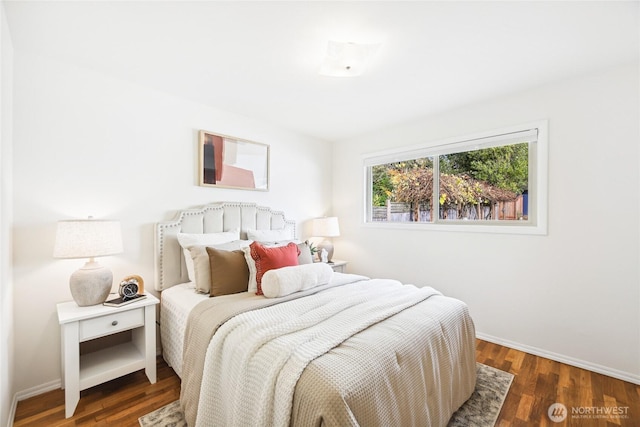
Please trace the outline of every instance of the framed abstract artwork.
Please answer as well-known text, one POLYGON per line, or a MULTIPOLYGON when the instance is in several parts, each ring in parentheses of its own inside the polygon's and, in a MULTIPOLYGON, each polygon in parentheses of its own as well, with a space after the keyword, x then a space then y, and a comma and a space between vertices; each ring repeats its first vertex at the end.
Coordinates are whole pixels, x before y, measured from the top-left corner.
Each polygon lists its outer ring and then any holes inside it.
POLYGON ((201 130, 199 134, 199 185, 204 186, 265 191, 269 191, 269 145, 240 139, 233 137, 201 130))

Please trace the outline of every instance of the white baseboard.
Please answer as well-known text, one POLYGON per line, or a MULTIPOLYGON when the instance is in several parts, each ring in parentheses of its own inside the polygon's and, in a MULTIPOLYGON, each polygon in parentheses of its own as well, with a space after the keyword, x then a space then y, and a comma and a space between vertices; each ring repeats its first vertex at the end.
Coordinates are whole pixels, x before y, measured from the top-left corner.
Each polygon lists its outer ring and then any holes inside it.
POLYGON ((8 417, 7 423, 7 427, 13 427, 13 422, 14 422, 17 405, 18 400, 17 399, 17 395, 14 395, 9 412, 8 417))
POLYGON ((538 348, 488 335, 483 333, 477 332, 476 337, 480 339, 501 345, 528 353, 573 366, 591 371, 625 381, 640 385, 640 375, 630 373, 614 369, 582 360, 563 355, 538 348))
POLYGON ((47 392, 61 388, 61 380, 58 379, 53 381, 18 392, 14 395, 10 412, 9 416, 8 427, 12 427, 18 402, 47 392))
POLYGON ((17 392, 14 398, 15 401, 20 401, 54 390, 61 388, 61 380, 59 379, 50 382, 21 391, 17 392))

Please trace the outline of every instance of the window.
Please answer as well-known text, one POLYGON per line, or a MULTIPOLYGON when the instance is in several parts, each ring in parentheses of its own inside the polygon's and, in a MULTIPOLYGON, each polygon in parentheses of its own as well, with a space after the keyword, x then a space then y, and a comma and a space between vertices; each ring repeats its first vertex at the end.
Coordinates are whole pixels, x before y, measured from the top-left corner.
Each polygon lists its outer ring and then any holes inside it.
POLYGON ((399 150, 371 155, 364 158, 366 190, 366 223, 375 226, 414 227, 455 230, 539 234, 546 234, 547 138, 547 122, 536 123, 399 150))

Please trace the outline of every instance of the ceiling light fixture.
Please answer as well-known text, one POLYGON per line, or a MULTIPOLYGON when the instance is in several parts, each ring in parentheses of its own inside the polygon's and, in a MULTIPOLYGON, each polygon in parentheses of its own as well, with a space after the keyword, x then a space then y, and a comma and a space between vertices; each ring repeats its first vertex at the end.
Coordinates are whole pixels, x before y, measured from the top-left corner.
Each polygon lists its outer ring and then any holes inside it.
POLYGON ((329 41, 326 56, 322 64, 319 74, 327 76, 341 77, 360 76, 364 71, 368 61, 376 52, 380 45, 378 44, 361 44, 350 42, 343 42, 329 41))

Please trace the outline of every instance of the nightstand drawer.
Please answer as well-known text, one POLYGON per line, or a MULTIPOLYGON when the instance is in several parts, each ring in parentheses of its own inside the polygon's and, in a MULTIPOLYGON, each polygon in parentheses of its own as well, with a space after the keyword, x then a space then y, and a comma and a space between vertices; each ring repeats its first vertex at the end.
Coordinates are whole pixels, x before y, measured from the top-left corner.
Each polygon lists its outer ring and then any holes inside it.
POLYGON ((79 321, 79 340, 82 342, 90 339, 99 337, 134 328, 140 327, 144 325, 144 308, 138 308, 138 309, 123 311, 95 318, 79 321))

